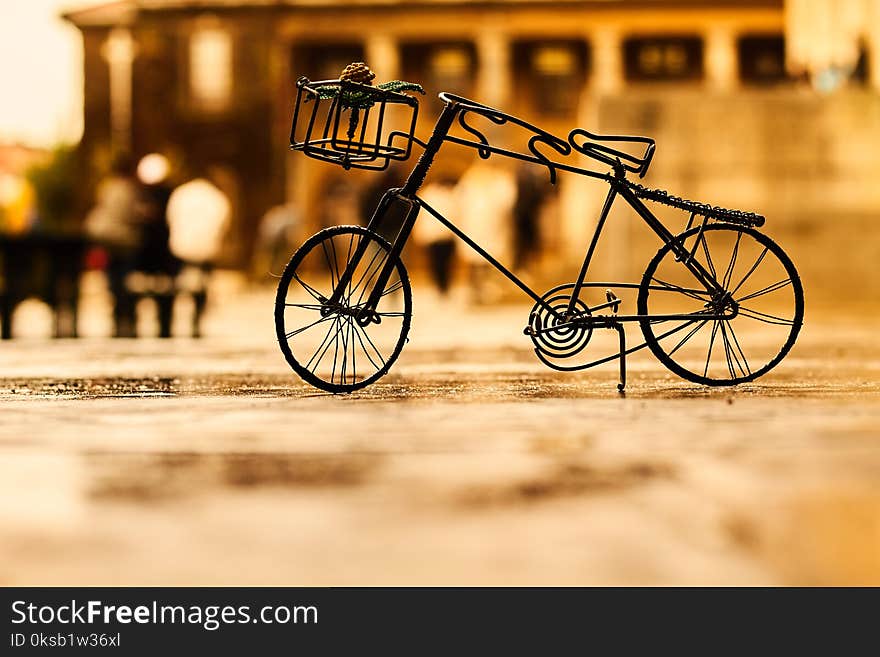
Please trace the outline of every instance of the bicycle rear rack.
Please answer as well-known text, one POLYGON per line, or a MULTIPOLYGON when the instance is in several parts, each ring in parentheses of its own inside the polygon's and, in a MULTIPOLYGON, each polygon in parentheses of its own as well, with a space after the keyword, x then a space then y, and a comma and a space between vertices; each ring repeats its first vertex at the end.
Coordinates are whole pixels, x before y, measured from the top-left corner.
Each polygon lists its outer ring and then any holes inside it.
POLYGON ((764 225, 765 217, 756 213, 724 208, 694 201, 675 196, 664 190, 646 188, 640 184, 625 180, 626 184, 633 192, 639 198, 656 202, 682 210, 690 212, 692 216, 702 216, 708 219, 714 219, 751 227, 759 227, 764 225))

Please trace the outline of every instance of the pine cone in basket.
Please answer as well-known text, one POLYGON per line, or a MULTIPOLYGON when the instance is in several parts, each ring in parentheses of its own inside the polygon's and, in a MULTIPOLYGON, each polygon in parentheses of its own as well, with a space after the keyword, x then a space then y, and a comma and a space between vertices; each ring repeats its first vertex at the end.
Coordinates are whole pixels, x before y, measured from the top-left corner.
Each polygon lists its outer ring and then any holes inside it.
POLYGON ((363 62, 354 62, 345 67, 340 76, 340 80, 353 82, 370 86, 377 75, 363 62))

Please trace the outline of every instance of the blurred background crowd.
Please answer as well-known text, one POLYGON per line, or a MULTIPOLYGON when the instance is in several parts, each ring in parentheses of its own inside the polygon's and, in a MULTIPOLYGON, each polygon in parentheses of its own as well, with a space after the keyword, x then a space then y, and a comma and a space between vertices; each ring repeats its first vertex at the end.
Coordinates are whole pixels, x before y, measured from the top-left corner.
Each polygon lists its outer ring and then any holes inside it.
MULTIPOLYGON (((381 173, 347 172, 287 152, 294 82, 302 74, 314 79, 335 78, 349 61, 366 61, 382 80, 416 80, 429 91, 421 106, 419 134, 424 137, 438 114, 437 92, 446 89, 511 112, 561 136, 578 125, 600 133, 646 134, 655 138, 659 147, 647 184, 702 201, 766 214, 768 231, 786 247, 802 271, 811 305, 866 302, 880 292, 878 225, 880 197, 880 0, 530 0, 486 2, 331 0, 302 2, 143 0, 67 3, 41 0, 3 9, 6 30, 28 39, 29 7, 42 6, 57 38, 73 43, 59 60, 49 44, 25 54, 6 50, 0 64, 27 87, 27 67, 42 63, 75 81, 72 128, 57 136, 73 143, 51 144, 28 136, 28 110, 0 108, 0 308, 4 338, 12 335, 14 310, 26 299, 39 299, 52 309, 56 336, 77 335, 79 298, 89 290, 103 288, 115 336, 134 336, 141 299, 155 300, 158 335, 172 334, 172 311, 181 295, 192 299, 188 334, 198 335, 214 269, 233 272, 250 286, 269 286, 299 243, 322 226, 365 222, 382 191, 405 178, 406 167, 381 173)), ((600 184, 568 176, 551 188, 545 170, 512 166, 449 149, 424 191, 426 199, 507 264, 548 286, 575 276, 605 191, 600 184)), ((504 301, 501 291, 487 289, 484 268, 438 226, 420 220, 406 259, 417 284, 433 285, 441 294, 462 286, 473 301, 504 301)), ((657 246, 623 217, 612 217, 598 268, 605 274, 636 280, 657 246)), ((526 145, 499 133, 499 145, 522 149, 526 145)), ((41 103, 69 103, 48 93, 41 103)))

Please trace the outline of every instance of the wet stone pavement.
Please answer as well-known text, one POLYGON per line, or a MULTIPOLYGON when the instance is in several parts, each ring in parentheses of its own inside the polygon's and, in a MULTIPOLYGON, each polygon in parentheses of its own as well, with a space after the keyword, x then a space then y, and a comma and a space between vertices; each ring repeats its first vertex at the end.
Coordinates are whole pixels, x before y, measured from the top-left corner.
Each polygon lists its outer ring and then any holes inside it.
POLYGON ((732 389, 707 389, 676 379, 646 353, 632 358, 628 393, 617 395, 614 365, 578 374, 556 374, 537 363, 517 327, 523 313, 518 309, 486 311, 477 330, 457 333, 440 318, 418 332, 389 376, 361 393, 334 397, 309 388, 290 373, 268 333, 217 336, 200 341, 23 340, 2 345, 0 453, 0 584, 256 584, 301 585, 416 584, 880 584, 880 351, 871 326, 858 322, 810 323, 793 353, 778 369, 757 383, 732 389))

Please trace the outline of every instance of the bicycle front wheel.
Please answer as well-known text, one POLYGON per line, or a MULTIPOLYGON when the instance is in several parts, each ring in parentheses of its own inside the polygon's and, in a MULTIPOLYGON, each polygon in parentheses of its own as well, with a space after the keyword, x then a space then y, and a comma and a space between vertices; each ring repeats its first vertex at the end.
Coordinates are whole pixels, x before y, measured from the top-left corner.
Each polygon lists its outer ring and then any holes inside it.
POLYGON ((375 233, 359 226, 340 226, 326 229, 314 235, 297 250, 286 267, 278 287, 275 306, 275 326, 280 348, 289 364, 298 375, 313 386, 333 393, 350 392, 371 384, 386 374, 401 352, 410 327, 412 311, 411 289, 407 273, 399 257, 392 257, 390 244, 375 233), (361 311, 377 285, 385 265, 390 263, 391 273, 380 294, 377 306, 367 322, 361 311), (331 305, 329 301, 347 269, 349 280, 338 302, 331 305), (359 259, 355 256, 362 248, 363 254, 359 259))
POLYGON ((713 224, 701 229, 695 228, 675 238, 719 284, 724 292, 708 292, 694 274, 677 256, 670 243, 663 246, 648 265, 639 288, 638 313, 646 317, 639 322, 648 347, 669 370, 688 380, 711 386, 733 385, 754 380, 776 366, 792 348, 803 323, 804 303, 802 284, 793 263, 781 248, 767 236, 752 229, 732 224, 713 224), (657 319, 658 315, 678 315, 675 319, 657 319), (731 319, 712 319, 730 315, 731 319))

